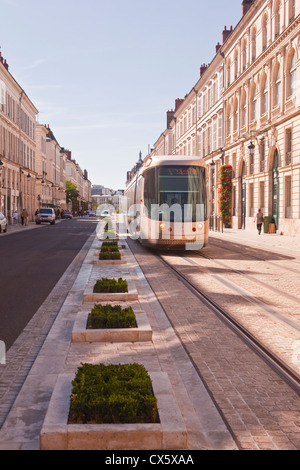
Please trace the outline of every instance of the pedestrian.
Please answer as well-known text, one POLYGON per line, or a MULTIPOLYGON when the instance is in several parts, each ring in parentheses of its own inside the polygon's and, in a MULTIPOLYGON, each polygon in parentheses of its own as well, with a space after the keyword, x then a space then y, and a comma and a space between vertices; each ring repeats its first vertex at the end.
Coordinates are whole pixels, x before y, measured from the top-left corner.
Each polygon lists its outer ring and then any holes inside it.
POLYGON ((18 213, 15 209, 12 215, 13 220, 13 224, 16 225, 18 224, 18 213))
POLYGON ((29 215, 26 209, 24 208, 22 212, 21 217, 23 221, 22 224, 24 224, 24 226, 27 226, 28 224, 28 219, 29 215))
POLYGON ((259 208, 255 218, 254 221, 254 222, 256 221, 258 233, 260 236, 261 232, 262 225, 264 221, 264 217, 263 213, 262 213, 260 208, 259 208))

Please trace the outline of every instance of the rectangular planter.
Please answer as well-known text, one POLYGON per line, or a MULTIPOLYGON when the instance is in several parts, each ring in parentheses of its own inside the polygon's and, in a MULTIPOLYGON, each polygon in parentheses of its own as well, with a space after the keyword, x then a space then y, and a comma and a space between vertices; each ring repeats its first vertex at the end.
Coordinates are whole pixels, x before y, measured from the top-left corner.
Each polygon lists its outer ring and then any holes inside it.
POLYGON ((179 409, 174 397, 171 384, 167 374, 163 372, 149 372, 152 383, 154 394, 157 398, 160 423, 130 424, 68 424, 68 417, 71 391, 74 374, 59 374, 49 405, 40 435, 40 450, 155 450, 178 449, 187 449, 187 432, 179 409))
POLYGON ((78 312, 74 325, 72 333, 72 342, 127 342, 150 341, 152 340, 152 330, 145 312, 143 311, 138 311, 134 309, 137 323, 137 328, 124 328, 102 329, 87 329, 88 316, 91 309, 90 308, 78 312))
POLYGON ((134 284, 131 280, 127 280, 128 284, 128 292, 122 293, 94 293, 93 290, 94 285, 88 285, 85 290, 83 296, 83 302, 89 302, 100 303, 104 301, 116 302, 125 301, 125 302, 129 301, 138 300, 138 293, 134 284))
POLYGON ((103 266, 112 265, 118 265, 127 264, 127 261, 125 260, 119 259, 121 260, 100 260, 97 255, 97 257, 93 262, 94 265, 105 265, 103 266))

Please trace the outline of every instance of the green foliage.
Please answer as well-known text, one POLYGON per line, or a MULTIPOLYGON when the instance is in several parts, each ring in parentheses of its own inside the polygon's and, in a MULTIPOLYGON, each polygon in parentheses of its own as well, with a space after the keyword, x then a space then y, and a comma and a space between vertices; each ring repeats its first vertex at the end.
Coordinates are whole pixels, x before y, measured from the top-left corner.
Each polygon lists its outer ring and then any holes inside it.
POLYGON ((96 293, 109 293, 124 292, 128 292, 128 285, 127 281, 120 278, 116 281, 115 279, 102 278, 101 280, 97 280, 97 281, 94 286, 93 292, 96 293))
POLYGON ((224 223, 230 225, 231 221, 231 216, 232 194, 232 169, 231 165, 223 165, 220 169, 219 197, 219 205, 220 215, 224 223))
POLYGON ((153 394, 150 377, 144 367, 136 363, 131 364, 116 365, 92 364, 82 364, 78 370, 75 378, 72 382, 73 387, 70 402, 69 422, 76 423, 92 423, 96 424, 109 423, 151 423, 158 422, 158 418, 157 401, 153 394))
POLYGON ((66 202, 68 203, 72 201, 77 199, 79 195, 79 191, 77 189, 76 185, 69 180, 66 180, 66 202))
POLYGON ((114 247, 118 248, 118 242, 116 241, 104 241, 102 244, 101 249, 105 248, 106 247, 114 247))
POLYGON ((120 260, 121 258, 121 254, 118 252, 111 252, 107 251, 102 252, 102 250, 99 255, 99 259, 102 260, 120 260))
POLYGON ((89 316, 89 323, 92 329, 107 328, 132 328, 136 327, 136 318, 132 308, 130 307, 123 309, 120 305, 114 306, 108 304, 106 305, 95 305, 91 312, 89 316))

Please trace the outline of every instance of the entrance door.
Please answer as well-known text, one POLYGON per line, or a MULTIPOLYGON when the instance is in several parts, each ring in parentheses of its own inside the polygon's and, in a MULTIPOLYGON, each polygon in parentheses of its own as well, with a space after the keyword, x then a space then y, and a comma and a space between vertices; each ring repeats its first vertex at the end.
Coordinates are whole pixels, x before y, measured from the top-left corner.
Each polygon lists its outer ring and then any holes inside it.
POLYGON ((279 173, 278 169, 279 165, 279 156, 278 151, 276 148, 274 155, 272 173, 272 216, 275 222, 276 231, 278 229, 279 215, 279 173))
POLYGON ((241 197, 241 228, 244 229, 245 229, 246 223, 246 166, 244 161, 243 163, 242 170, 241 197))

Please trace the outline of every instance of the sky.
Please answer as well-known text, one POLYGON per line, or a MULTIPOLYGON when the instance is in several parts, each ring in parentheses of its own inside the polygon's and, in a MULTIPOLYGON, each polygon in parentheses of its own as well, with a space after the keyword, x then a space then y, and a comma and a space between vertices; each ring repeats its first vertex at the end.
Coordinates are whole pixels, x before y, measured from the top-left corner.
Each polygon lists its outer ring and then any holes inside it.
POLYGON ((242 15, 242 0, 204 0, 52 0, 48 3, 37 0, 0 0, 0 45, 3 58, 7 60, 10 72, 24 90, 39 112, 37 119, 40 124, 49 124, 60 146, 68 149, 82 170, 87 169, 90 182, 116 190, 125 188, 126 174, 138 160, 141 151, 143 159, 166 128, 166 112, 174 108, 176 99, 184 97, 199 79, 200 66, 211 62, 214 57, 216 44, 221 41, 224 27, 236 26, 242 15))

